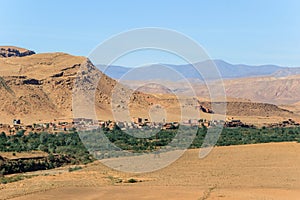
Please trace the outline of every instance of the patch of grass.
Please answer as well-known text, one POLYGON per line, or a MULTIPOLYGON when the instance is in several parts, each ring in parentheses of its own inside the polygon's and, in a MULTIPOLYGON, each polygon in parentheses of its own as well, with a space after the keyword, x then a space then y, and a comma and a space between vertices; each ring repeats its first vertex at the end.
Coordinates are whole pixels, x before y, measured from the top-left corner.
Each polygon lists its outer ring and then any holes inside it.
POLYGON ((71 172, 79 170, 83 169, 82 168, 81 166, 76 166, 72 168, 71 166, 68 170, 70 172, 71 172))
POLYGON ((20 175, 16 175, 7 177, 2 177, 0 178, 0 182, 1 184, 5 184, 19 181, 26 179, 31 178, 35 176, 38 176, 36 175, 26 175, 18 174, 20 175))

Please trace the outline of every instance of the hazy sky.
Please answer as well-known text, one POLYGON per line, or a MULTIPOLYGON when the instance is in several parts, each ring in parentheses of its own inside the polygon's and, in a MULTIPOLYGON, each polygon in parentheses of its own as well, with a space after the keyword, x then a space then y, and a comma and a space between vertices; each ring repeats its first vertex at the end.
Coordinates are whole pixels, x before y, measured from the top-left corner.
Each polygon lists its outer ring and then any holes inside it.
MULTIPOLYGON (((60 51, 72 54, 85 56, 101 42, 118 33, 135 28, 150 27, 159 27, 173 29, 189 36, 203 46, 211 58, 222 59, 232 63, 259 64, 275 64, 285 66, 300 66, 300 1, 296 0, 277 1, 271 0, 232 1, 228 0, 203 0, 185 1, 167 0, 131 1, 127 0, 93 1, 64 1, 53 0, 49 1, 23 0, 6 1, 0 0, 1 25, 0 32, 0 45, 13 45, 28 48, 40 52, 47 52, 60 51)), ((154 56, 156 62, 173 63, 180 62, 174 58, 149 52, 144 55, 140 54, 129 56, 118 63, 131 66, 146 62, 151 62, 154 56)))

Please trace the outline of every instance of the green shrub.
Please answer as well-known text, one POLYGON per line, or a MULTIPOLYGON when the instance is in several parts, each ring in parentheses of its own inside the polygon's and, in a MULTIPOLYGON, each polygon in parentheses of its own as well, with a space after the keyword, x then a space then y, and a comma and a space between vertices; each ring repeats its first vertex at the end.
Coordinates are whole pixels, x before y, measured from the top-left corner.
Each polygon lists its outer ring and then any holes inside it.
POLYGON ((133 178, 130 179, 126 182, 131 183, 135 183, 139 181, 133 178))
POLYGON ((14 182, 26 179, 27 178, 31 178, 35 176, 38 176, 36 175, 27 175, 29 176, 21 175, 14 175, 16 176, 4 177, 0 178, 0 183, 5 184, 14 182))
POLYGON ((81 166, 76 166, 72 168, 71 166, 68 170, 70 172, 71 172, 79 170, 83 169, 82 168, 81 166))

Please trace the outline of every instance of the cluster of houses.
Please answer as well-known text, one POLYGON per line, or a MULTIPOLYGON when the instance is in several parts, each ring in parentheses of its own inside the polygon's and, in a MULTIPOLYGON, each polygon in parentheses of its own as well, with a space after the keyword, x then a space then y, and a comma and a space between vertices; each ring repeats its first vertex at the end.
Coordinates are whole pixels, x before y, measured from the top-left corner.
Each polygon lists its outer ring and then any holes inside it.
POLYGON ((293 127, 300 126, 300 125, 297 121, 296 123, 293 119, 287 119, 289 120, 281 121, 283 122, 269 124, 268 127, 272 128, 279 127, 293 127))
MULTIPOLYGON (((154 128, 155 129, 160 128, 164 130, 169 129, 176 129, 179 127, 180 123, 178 122, 151 122, 149 119, 145 118, 135 117, 129 122, 123 122, 119 121, 115 122, 113 121, 91 120, 93 119, 78 118, 73 120, 73 124, 77 129, 82 130, 90 130, 98 128, 99 126, 111 130, 115 129, 117 127, 122 130, 139 129, 150 129, 154 128)), ((205 119, 188 119, 190 120, 182 121, 181 125, 185 126, 200 127, 204 126, 208 127, 213 126, 222 125, 226 122, 222 120, 213 120, 209 121, 205 119)))
POLYGON ((28 132, 42 132, 44 131, 56 133, 54 132, 63 132, 74 131, 75 129, 73 123, 65 122, 61 122, 55 123, 51 122, 47 123, 36 123, 28 125, 24 125, 21 121, 20 119, 14 119, 12 125, 8 124, 4 124, 0 123, 0 132, 4 132, 9 135, 12 135, 17 133, 21 131, 24 133, 28 132))
MULTIPOLYGON (((71 121, 61 121, 54 123, 53 122, 47 123, 40 123, 29 125, 25 125, 18 119, 13 119, 13 125, 5 124, 0 124, 0 132, 4 132, 7 134, 15 134, 22 130, 24 133, 35 132, 41 132, 46 131, 51 133, 64 132, 68 132, 76 130, 92 130, 101 127, 111 130, 118 128, 122 130, 137 129, 145 129, 160 128, 165 130, 168 129, 178 129, 179 125, 196 127, 209 127, 222 125, 225 127, 240 127, 253 128, 255 125, 249 125, 242 122, 241 120, 232 118, 225 121, 223 120, 217 120, 195 119, 191 119, 184 121, 180 124, 177 122, 152 122, 146 118, 135 117, 129 122, 118 122, 109 121, 97 120, 82 118, 76 118, 71 121)), ((300 124, 289 118, 288 120, 277 123, 269 124, 268 127, 289 127, 300 126, 300 124)))
POLYGON ((239 127, 250 128, 254 128, 255 126, 251 124, 251 125, 243 123, 241 120, 237 119, 234 119, 232 118, 228 120, 224 123, 224 127, 239 127))
POLYGON ((118 122, 111 121, 95 120, 82 118, 78 118, 73 120, 73 124, 77 129, 82 130, 89 130, 94 129, 100 127, 98 126, 111 130, 115 129, 117 127, 122 130, 137 129, 144 129, 161 128, 166 129, 177 128, 180 124, 176 122, 167 123, 157 122, 152 122, 148 119, 146 118, 134 117, 131 122, 126 122, 116 121, 118 122))

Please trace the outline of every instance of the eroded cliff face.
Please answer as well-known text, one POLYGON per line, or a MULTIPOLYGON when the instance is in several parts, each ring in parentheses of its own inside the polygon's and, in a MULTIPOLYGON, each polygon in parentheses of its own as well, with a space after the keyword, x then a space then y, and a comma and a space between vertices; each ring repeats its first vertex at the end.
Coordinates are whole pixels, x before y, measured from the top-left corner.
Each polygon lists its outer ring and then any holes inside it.
POLYGON ((11 123, 11 120, 15 118, 20 118, 25 123, 29 123, 43 121, 52 121, 55 119, 71 118, 72 114, 72 95, 73 81, 80 66, 86 59, 82 57, 75 57, 67 54, 59 53, 55 53, 51 54, 35 54, 31 56, 21 57, 16 57, 0 58, 0 90, 1 94, 0 99, 0 115, 2 123, 11 123), (62 74, 59 76, 56 74, 62 74))
MULTIPOLYGON (((41 121, 68 120, 74 117, 73 103, 79 103, 86 102, 87 107, 93 102, 98 118, 103 120, 114 119, 112 111, 114 107, 127 109, 125 104, 130 104, 129 108, 131 113, 132 117, 143 117, 148 118, 149 108, 157 104, 161 104, 166 108, 173 112, 177 101, 175 98, 159 98, 155 96, 133 91, 120 84, 115 80, 105 75, 92 64, 88 58, 61 53, 46 53, 42 54, 35 54, 30 56, 20 57, 10 57, 0 58, 0 117, 2 123, 11 123, 12 119, 16 118, 20 119, 25 123, 33 123, 41 121), (123 97, 127 97, 129 101, 117 101, 116 105, 112 105, 112 97, 113 93, 115 94, 113 98, 118 99, 123 97), (115 87, 120 91, 114 91, 115 87), (75 99, 73 94, 77 94, 75 99)), ((83 107, 82 111, 83 115, 87 109, 83 107)))
POLYGON ((27 49, 17 47, 9 46, 0 46, 0 58, 15 57, 20 57, 29 56, 35 54, 35 52, 27 49))
POLYGON ((75 56, 63 53, 46 53, 44 54, 35 54, 31 56, 0 58, 0 90, 1 94, 0 99, 0 112, 1 122, 10 123, 12 119, 19 118, 25 123, 32 123, 42 121, 69 120, 73 117, 72 108, 73 93, 81 88, 82 96, 78 96, 84 101, 86 96, 95 96, 94 91, 97 93, 95 103, 96 110, 102 113, 107 111, 110 100, 110 93, 116 81, 106 76, 101 72, 85 57, 75 56), (76 86, 76 79, 85 80, 82 86, 76 86), (96 81, 99 79, 99 83, 96 81))

